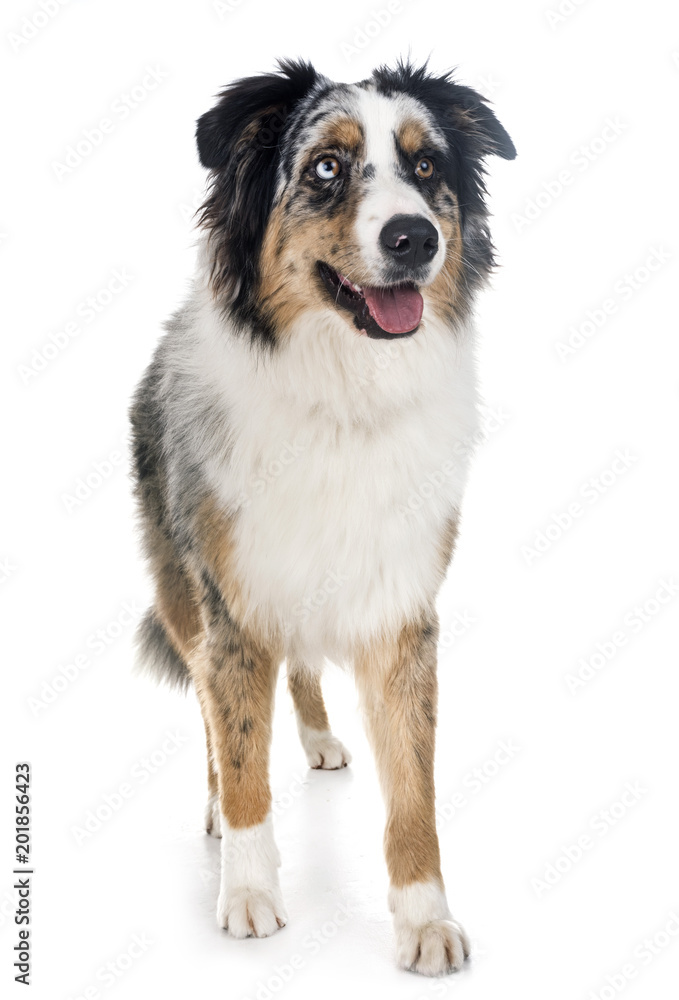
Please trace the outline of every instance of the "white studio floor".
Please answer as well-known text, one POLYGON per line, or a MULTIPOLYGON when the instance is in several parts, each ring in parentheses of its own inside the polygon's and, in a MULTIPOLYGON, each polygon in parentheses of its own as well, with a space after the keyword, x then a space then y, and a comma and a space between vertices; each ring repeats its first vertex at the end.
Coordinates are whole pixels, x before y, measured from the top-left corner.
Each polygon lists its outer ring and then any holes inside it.
MULTIPOLYGON (((340 772, 308 771, 297 736, 283 675, 279 687, 272 767, 276 834, 283 859, 281 878, 290 923, 270 939, 235 942, 217 927, 214 914, 218 887, 219 843, 203 833, 204 761, 202 725, 193 693, 184 697, 128 675, 129 635, 41 715, 42 747, 34 751, 35 893, 35 995, 93 1000, 99 997, 187 996, 203 991, 230 998, 344 996, 355 990, 411 999, 458 994, 473 998, 503 997, 516 981, 524 998, 606 997, 606 978, 633 964, 651 996, 663 998, 677 968, 679 931, 673 802, 666 792, 673 780, 674 759, 664 739, 628 722, 649 708, 628 661, 614 698, 605 678, 578 705, 557 689, 537 713, 512 674, 511 654, 504 669, 478 670, 473 647, 493 647, 479 628, 460 638, 457 651, 444 656, 441 666, 441 718, 437 774, 443 866, 453 913, 466 925, 474 946, 472 963, 458 974, 435 982, 396 970, 381 848, 383 813, 372 760, 356 714, 352 680, 333 668, 324 683, 335 730, 353 751, 353 764, 340 772), (576 845, 587 834, 592 844, 578 853, 576 845), (637 781, 637 795, 624 793, 628 781, 637 781)), ((3 919, 2 940, 6 947, 13 927, 3 919)), ((661 712, 669 728, 672 706, 661 712)))

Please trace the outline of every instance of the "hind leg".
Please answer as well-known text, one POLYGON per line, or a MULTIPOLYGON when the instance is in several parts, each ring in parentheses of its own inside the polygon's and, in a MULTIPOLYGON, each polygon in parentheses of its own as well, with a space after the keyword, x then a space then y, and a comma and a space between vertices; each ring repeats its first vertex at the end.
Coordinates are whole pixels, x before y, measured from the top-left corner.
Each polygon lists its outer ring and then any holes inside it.
POLYGON ((201 707, 205 729, 207 756, 207 773, 208 799, 205 810, 205 828, 207 833, 216 838, 222 838, 219 801, 218 777, 214 759, 214 752, 208 724, 207 708, 203 708, 201 701, 201 707))
POLYGON ((310 767, 316 769, 339 769, 351 762, 351 755, 341 742, 332 734, 322 695, 319 675, 294 662, 288 664, 288 686, 293 699, 299 736, 310 767))

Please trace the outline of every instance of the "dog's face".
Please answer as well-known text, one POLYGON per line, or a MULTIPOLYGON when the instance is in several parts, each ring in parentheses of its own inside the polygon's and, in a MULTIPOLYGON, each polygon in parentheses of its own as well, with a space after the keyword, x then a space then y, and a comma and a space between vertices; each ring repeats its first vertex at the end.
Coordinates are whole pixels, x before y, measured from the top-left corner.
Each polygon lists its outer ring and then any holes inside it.
POLYGON ((510 158, 516 154, 511 140, 478 93, 408 66, 377 70, 369 80, 354 85, 332 84, 305 64, 283 63, 280 73, 239 81, 224 92, 218 105, 199 120, 197 136, 201 162, 215 172, 211 193, 203 209, 202 222, 209 232, 213 290, 252 336, 273 343, 290 332, 303 313, 330 310, 342 317, 350 331, 378 338, 411 336, 432 316, 451 323, 467 309, 472 292, 493 265, 492 247, 486 223, 482 160, 491 152, 510 158))

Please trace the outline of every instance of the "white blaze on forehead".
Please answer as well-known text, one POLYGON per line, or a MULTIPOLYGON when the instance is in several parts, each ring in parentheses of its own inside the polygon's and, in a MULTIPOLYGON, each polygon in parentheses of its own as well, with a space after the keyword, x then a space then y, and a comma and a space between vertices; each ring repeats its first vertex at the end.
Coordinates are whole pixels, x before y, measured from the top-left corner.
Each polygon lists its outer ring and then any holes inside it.
POLYGON ((398 163, 394 137, 406 122, 416 122, 422 125, 424 131, 430 134, 435 142, 443 144, 444 140, 423 106, 413 98, 406 94, 387 96, 380 94, 373 90, 360 90, 357 111, 366 133, 366 163, 372 163, 379 170, 395 173, 398 163))
POLYGON ((379 243, 379 235, 386 222, 395 215, 421 215, 435 226, 439 237, 439 252, 432 262, 428 279, 432 281, 441 268, 445 255, 445 241, 436 217, 419 191, 401 176, 402 166, 396 146, 395 137, 406 122, 420 122, 435 143, 443 146, 444 140, 420 103, 405 93, 388 97, 372 90, 360 90, 359 94, 358 115, 365 132, 365 163, 373 166, 375 173, 360 204, 356 218, 356 239, 361 249, 363 260, 375 283, 380 283, 380 272, 384 263, 379 243))

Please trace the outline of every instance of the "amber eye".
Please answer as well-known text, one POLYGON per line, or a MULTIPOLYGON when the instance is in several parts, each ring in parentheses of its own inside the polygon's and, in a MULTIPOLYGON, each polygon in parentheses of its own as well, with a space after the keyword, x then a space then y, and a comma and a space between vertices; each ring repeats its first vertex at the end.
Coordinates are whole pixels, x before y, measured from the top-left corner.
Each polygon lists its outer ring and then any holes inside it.
POLYGON ((339 175, 341 168, 339 161, 336 158, 328 156, 323 158, 317 162, 315 168, 317 176, 324 180, 333 179, 339 175))
POLYGON ((423 179, 431 178, 434 172, 434 164, 432 160, 428 158, 422 158, 417 164, 415 171, 417 176, 423 179))

